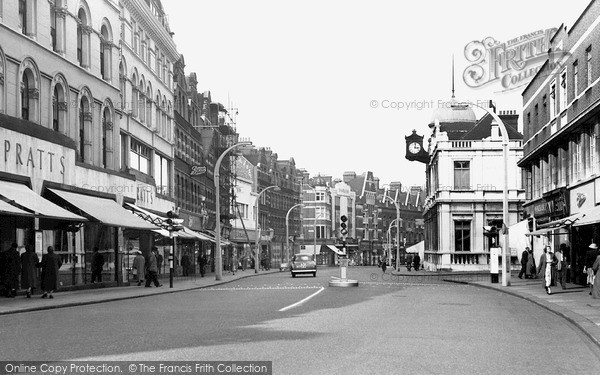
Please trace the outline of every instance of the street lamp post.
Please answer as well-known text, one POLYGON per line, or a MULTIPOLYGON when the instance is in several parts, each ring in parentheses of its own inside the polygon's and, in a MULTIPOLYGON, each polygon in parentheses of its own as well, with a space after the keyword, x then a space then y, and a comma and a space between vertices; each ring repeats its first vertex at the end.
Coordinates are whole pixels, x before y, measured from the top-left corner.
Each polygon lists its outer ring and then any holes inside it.
POLYGON ((316 253, 316 240, 317 236, 316 223, 319 218, 323 217, 323 215, 322 213, 317 216, 316 213, 316 209, 315 211, 315 215, 313 228, 314 232, 314 244, 313 242, 314 247, 313 252, 314 250, 314 259, 315 263, 317 262, 316 253))
POLYGON ((222 265, 221 242, 221 238, 220 207, 220 185, 219 181, 220 173, 220 166, 223 159, 227 153, 237 147, 245 145, 250 145, 253 143, 244 141, 235 144, 231 146, 222 153, 219 157, 215 165, 214 172, 215 197, 216 199, 216 225, 215 229, 216 233, 215 260, 215 277, 217 281, 222 279, 222 265))
MULTIPOLYGON (((466 103, 457 103, 456 106, 463 106, 470 105, 482 109, 492 116, 494 120, 499 126, 501 132, 502 140, 503 166, 504 183, 503 190, 503 239, 504 243, 502 247, 502 286, 510 286, 511 284, 507 261, 507 249, 509 244, 508 229, 508 220, 509 222, 508 213, 509 208, 508 205, 508 156, 509 136, 505 125, 498 115, 493 111, 486 107, 473 103, 470 102, 466 103)), ((490 100, 490 105, 493 103, 490 100)))
POLYGON ((261 195, 266 191, 270 189, 273 189, 277 191, 280 190, 279 186, 272 185, 263 189, 257 196, 255 204, 255 213, 256 211, 255 226, 256 235, 255 242, 255 273, 258 273, 259 263, 259 244, 260 240, 259 219, 259 203, 261 195))
MULTIPOLYGON (((393 220, 389 224, 387 232, 388 246, 388 258, 391 258, 391 238, 390 233, 391 235, 391 229, 394 225, 395 222, 397 222, 397 218, 393 220)), ((396 265, 399 261, 399 259, 397 255, 396 260, 396 265)), ((399 230, 399 227, 397 223, 396 226, 397 230, 399 230)))
POLYGON ((400 216, 400 209, 398 204, 395 199, 394 199, 387 195, 384 195, 384 199, 387 199, 393 203, 396 209, 396 224, 397 228, 396 235, 396 271, 399 271, 399 264, 400 244, 400 236, 399 232, 400 216))
POLYGON ((289 255, 290 246, 289 243, 289 217, 290 213, 294 208, 299 207, 304 205, 300 203, 293 206, 287 211, 286 218, 286 247, 287 261, 288 263, 290 258, 289 255))

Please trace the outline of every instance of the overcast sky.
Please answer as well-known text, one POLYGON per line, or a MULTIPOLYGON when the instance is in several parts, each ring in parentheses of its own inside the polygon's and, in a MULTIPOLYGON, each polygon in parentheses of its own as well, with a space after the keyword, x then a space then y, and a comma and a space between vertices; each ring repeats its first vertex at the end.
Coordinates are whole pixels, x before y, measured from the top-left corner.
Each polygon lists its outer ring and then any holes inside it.
POLYGON ((498 81, 479 88, 467 87, 462 74, 472 63, 465 58, 465 48, 469 43, 491 37, 503 43, 536 31, 572 25, 588 4, 589 0, 555 1, 422 1, 416 2, 371 0, 357 1, 305 0, 301 1, 233 0, 202 1, 162 0, 178 50, 185 57, 186 73, 197 72, 199 91, 211 91, 213 100, 238 109, 237 129, 240 136, 250 138, 256 147, 270 147, 282 160, 294 157, 297 167, 307 169, 312 176, 319 174, 341 178, 344 171, 364 172, 370 170, 385 183, 400 181, 406 185, 424 185, 424 164, 405 160, 405 137, 415 129, 420 135, 430 136, 428 124, 440 101, 445 102, 451 98, 452 58, 454 54, 456 99, 477 102, 493 99, 500 110, 522 110, 522 88, 506 91, 498 81), (404 108, 390 108, 399 102, 404 108))

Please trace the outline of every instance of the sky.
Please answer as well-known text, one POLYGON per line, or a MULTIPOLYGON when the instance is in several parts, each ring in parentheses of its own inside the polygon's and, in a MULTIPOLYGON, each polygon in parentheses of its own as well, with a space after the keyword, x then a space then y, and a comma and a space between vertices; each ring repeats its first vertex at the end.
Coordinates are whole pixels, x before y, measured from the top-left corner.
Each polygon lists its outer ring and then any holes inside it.
MULTIPOLYGON (((305 168, 312 177, 319 174, 341 179, 345 171, 355 171, 358 175, 370 170, 383 184, 399 181, 405 186, 425 185, 425 164, 405 160, 405 138, 415 130, 427 140, 431 132, 428 126, 435 110, 450 100, 452 93, 452 60, 455 65, 454 82, 456 100, 476 103, 495 102, 497 109, 522 111, 522 86, 506 90, 499 80, 477 87, 465 84, 464 71, 479 62, 466 59, 465 52, 471 42, 480 42, 489 37, 510 47, 513 40, 533 40, 532 34, 564 25, 569 29, 588 5, 590 0, 553 1, 533 0, 508 0, 495 2, 468 0, 444 1, 388 1, 384 0, 340 1, 316 0, 293 1, 271 0, 235 0, 203 1, 162 0, 178 50, 185 58, 186 74, 197 73, 199 91, 211 91, 212 99, 237 110, 236 127, 240 137, 249 138, 256 147, 268 147, 282 160, 293 158, 298 168, 305 168)), ((526 76, 514 86, 528 82, 526 76)), ((475 110, 479 118, 485 113, 481 110, 475 110)))

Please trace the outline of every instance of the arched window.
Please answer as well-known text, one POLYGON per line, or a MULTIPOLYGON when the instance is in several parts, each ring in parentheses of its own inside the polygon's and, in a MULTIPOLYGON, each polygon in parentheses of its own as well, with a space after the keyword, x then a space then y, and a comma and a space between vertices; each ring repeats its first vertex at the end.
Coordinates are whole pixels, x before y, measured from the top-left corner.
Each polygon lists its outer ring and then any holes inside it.
POLYGON ((28 74, 24 74, 22 79, 21 86, 21 119, 29 120, 30 110, 30 96, 29 98, 30 88, 28 74))
POLYGON ((78 122, 79 127, 78 148, 78 152, 77 156, 79 161, 84 162, 90 162, 92 142, 91 137, 92 120, 91 103, 91 95, 84 91, 79 102, 79 115, 78 122))
POLYGON ((153 126, 152 121, 152 97, 151 86, 149 82, 146 90, 145 103, 146 117, 146 121, 148 126, 151 127, 153 126))
POLYGON ((131 100, 132 112, 132 116, 137 118, 138 114, 138 101, 139 99, 137 86, 137 75, 135 71, 134 72, 132 78, 131 87, 132 85, 132 96, 131 100))
POLYGON ((160 101, 161 103, 160 95, 160 91, 158 91, 155 102, 156 109, 155 112, 155 125, 159 134, 161 134, 162 129, 161 122, 161 118, 162 118, 161 114, 161 110, 160 101))
POLYGON ((102 25, 101 29, 100 46, 100 63, 101 77, 105 80, 110 82, 112 77, 111 78, 112 66, 112 36, 110 28, 110 23, 109 25, 107 20, 106 23, 102 25))
POLYGON ((121 61, 119 65, 119 85, 120 89, 121 105, 121 110, 125 110, 126 108, 126 76, 127 78, 125 66, 123 61, 121 61))
POLYGON ((21 76, 20 87, 20 100, 21 118, 27 120, 35 122, 39 122, 39 93, 37 76, 34 72, 35 67, 28 61, 26 61, 22 70, 23 72, 21 76))
POLYGON ((141 79, 139 83, 138 100, 138 110, 140 122, 145 123, 145 93, 144 89, 145 85, 142 76, 142 81, 141 79))
POLYGON ((58 74, 52 81, 52 96, 51 100, 52 112, 52 121, 51 125, 53 130, 65 134, 66 130, 65 124, 67 123, 68 115, 67 94, 66 87, 68 87, 66 81, 62 75, 58 74))
POLYGON ((169 100, 167 107, 167 114, 166 119, 167 123, 166 128, 167 135, 167 139, 170 140, 170 136, 172 127, 172 117, 173 115, 172 104, 169 100))
POLYGON ((155 51, 155 60, 156 62, 155 67, 155 71, 156 75, 160 77, 161 66, 161 62, 160 53, 158 47, 159 46, 156 46, 155 51))
POLYGON ((112 168, 113 164, 113 119, 111 107, 110 102, 107 102, 104 109, 102 113, 102 166, 105 168, 112 168))
POLYGON ((89 24, 89 18, 85 9, 83 7, 79 9, 78 13, 77 42, 77 56, 78 62, 80 66, 85 68, 89 68, 90 52, 90 39, 91 27, 89 24))
POLYGON ((166 122, 167 117, 166 110, 166 99, 164 96, 161 103, 162 114, 161 112, 161 133, 163 137, 166 137, 166 126, 167 120, 166 122))
POLYGON ((53 96, 53 100, 52 121, 52 129, 55 131, 59 131, 59 106, 58 101, 59 91, 58 93, 59 87, 57 86, 56 85, 54 91, 53 96))

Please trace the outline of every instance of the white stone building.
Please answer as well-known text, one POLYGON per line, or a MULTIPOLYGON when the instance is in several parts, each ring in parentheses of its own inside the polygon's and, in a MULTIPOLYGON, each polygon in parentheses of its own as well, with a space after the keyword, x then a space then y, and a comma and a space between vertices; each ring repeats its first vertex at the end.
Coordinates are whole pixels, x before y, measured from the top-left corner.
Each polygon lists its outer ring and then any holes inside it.
MULTIPOLYGON (((435 111, 430 124, 432 131, 429 146, 429 162, 426 167, 427 189, 424 211, 425 225, 425 238, 424 265, 430 269, 467 270, 489 270, 490 238, 483 235, 493 226, 502 229, 503 175, 503 164, 502 141, 499 126, 492 121, 492 117, 488 114, 477 120, 472 108, 455 104, 435 111)), ((502 111, 498 114, 505 124, 509 133, 508 182, 509 220, 507 226, 520 221, 521 206, 524 200, 520 169, 515 165, 522 156, 522 136, 517 130, 517 115, 515 111, 502 111)), ((499 241, 498 236, 493 236, 493 241, 499 241)))

